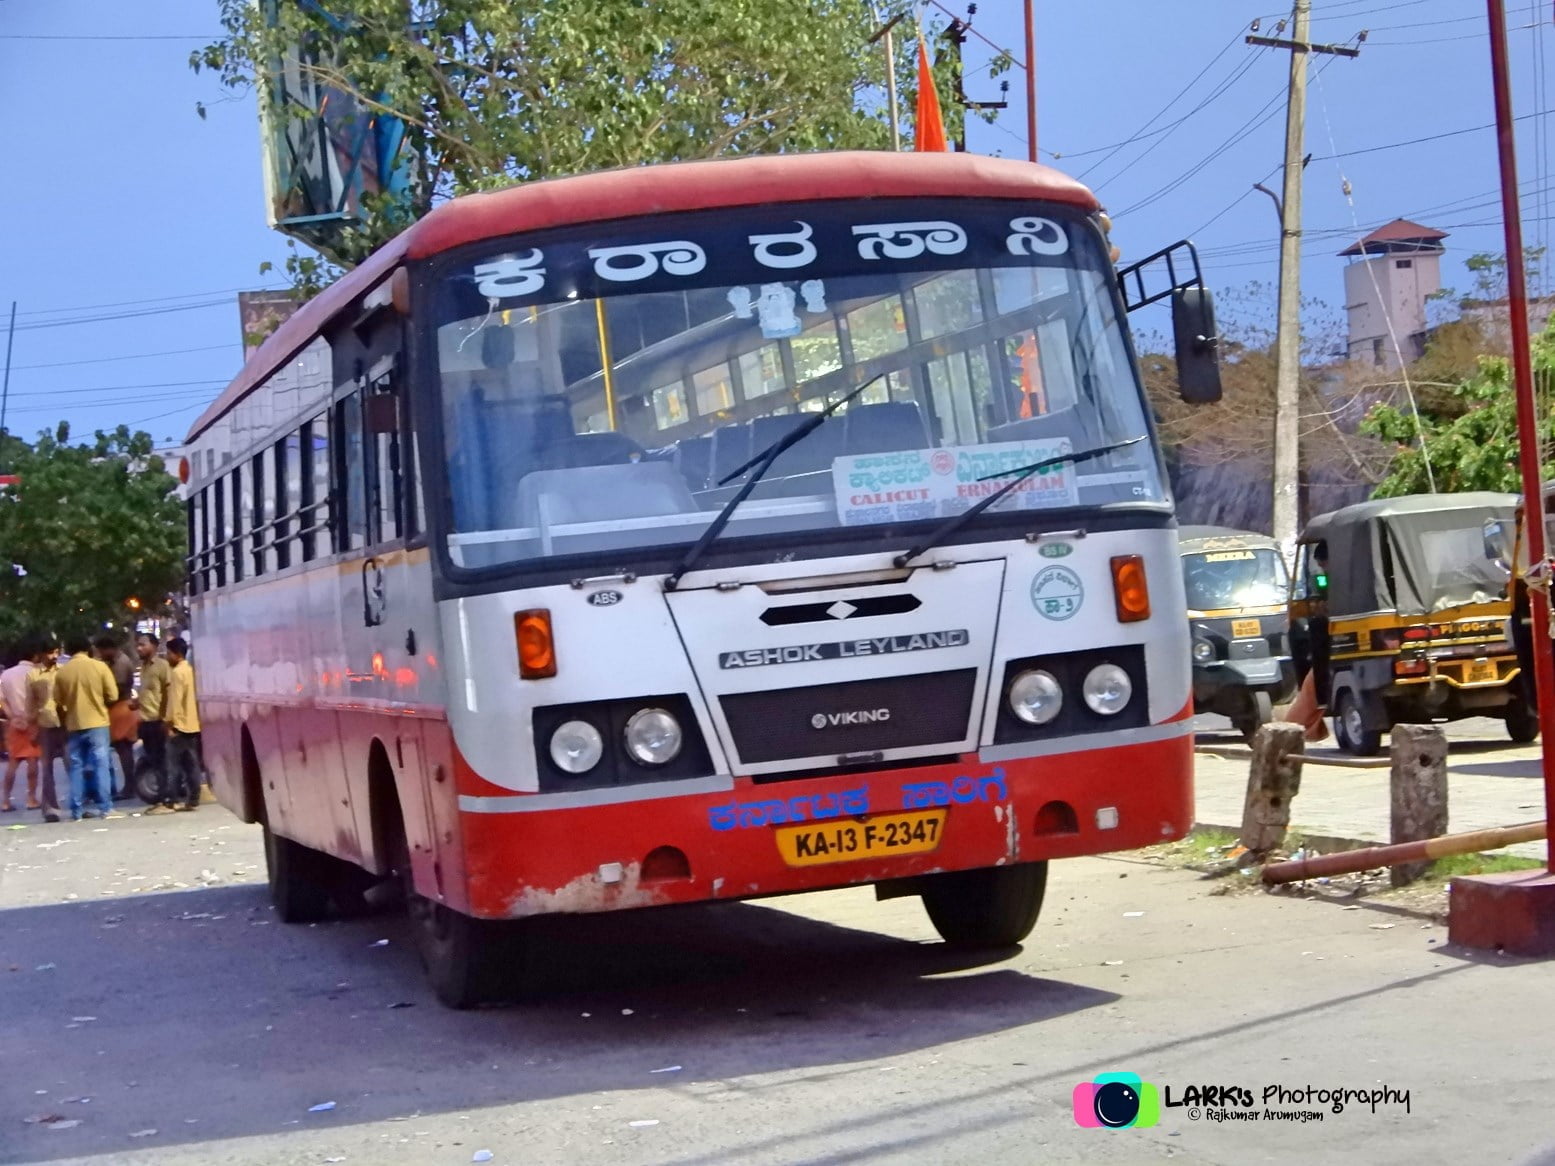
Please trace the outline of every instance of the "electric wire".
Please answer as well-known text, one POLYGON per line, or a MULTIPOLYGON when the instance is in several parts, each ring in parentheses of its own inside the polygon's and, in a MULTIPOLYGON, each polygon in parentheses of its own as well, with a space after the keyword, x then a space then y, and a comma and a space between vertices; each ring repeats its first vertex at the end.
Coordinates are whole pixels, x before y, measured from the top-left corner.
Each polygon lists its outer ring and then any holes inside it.
MULTIPOLYGON (((1241 39, 1243 34, 1239 30, 1195 76, 1175 94, 1147 121, 1130 137, 1118 143, 1104 156, 1077 176, 1082 180, 1090 173, 1107 162, 1125 147, 1140 140, 1140 136, 1147 131, 1196 85, 1241 39)), ((1211 96, 1173 125, 1178 125, 1198 111, 1216 95, 1213 91, 1211 96)))
MULTIPOLYGON (((1430 492, 1436 493, 1436 481, 1425 440, 1423 422, 1405 359, 1391 312, 1384 307, 1382 313, 1411 411, 1415 421, 1419 453, 1425 470, 1430 492)), ((1360 223, 1353 196, 1353 186, 1339 161, 1340 156, 1336 143, 1320 69, 1315 79, 1324 126, 1334 158, 1335 167, 1355 231, 1360 232, 1360 223)), ((1362 259, 1378 305, 1385 303, 1376 275, 1376 265, 1367 258, 1363 252, 1362 259)))

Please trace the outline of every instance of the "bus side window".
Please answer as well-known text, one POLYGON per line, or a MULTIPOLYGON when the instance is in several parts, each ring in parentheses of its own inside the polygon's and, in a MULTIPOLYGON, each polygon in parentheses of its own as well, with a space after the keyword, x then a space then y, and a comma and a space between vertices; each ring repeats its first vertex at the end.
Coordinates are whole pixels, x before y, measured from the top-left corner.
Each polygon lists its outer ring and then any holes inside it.
POLYGON ((338 519, 338 536, 342 550, 358 550, 368 545, 366 493, 366 451, 363 439, 359 394, 354 393, 336 403, 336 435, 335 471, 337 475, 335 495, 341 502, 341 513, 338 519))
POLYGON ((214 563, 214 585, 219 588, 226 585, 226 557, 229 549, 227 545, 228 535, 224 490, 225 480, 219 477, 209 489, 213 498, 213 517, 210 529, 210 542, 211 552, 214 563))
POLYGON ((241 465, 228 474, 229 487, 228 498, 230 513, 230 546, 226 548, 225 555, 230 561, 231 576, 234 583, 241 582, 245 575, 244 535, 246 528, 246 516, 251 506, 243 485, 247 478, 241 465))
POLYGON ((289 556, 286 542, 289 508, 286 495, 287 471, 287 455, 286 444, 283 439, 271 447, 271 464, 268 484, 272 518, 271 534, 272 552, 272 562, 275 570, 282 570, 289 566, 289 556))
POLYGON ((303 535, 303 553, 305 560, 334 554, 334 525, 331 489, 331 445, 328 416, 323 413, 304 426, 303 450, 308 467, 303 479, 304 500, 303 535))
POLYGON ((303 480, 304 466, 302 450, 302 430, 297 430, 285 437, 277 448, 284 448, 284 464, 285 478, 281 485, 282 508, 279 512, 286 517, 283 541, 277 543, 284 565, 302 562, 301 533, 307 524, 303 506, 303 480))
POLYGON ((203 591, 202 567, 203 535, 201 520, 203 516, 203 496, 198 491, 189 496, 186 506, 188 558, 186 568, 190 593, 195 596, 203 591))
POLYGON ((266 525, 271 514, 266 501, 272 492, 267 489, 265 472, 266 450, 260 450, 255 454, 248 468, 252 515, 250 547, 253 574, 258 577, 267 571, 266 550, 271 533, 266 525))
POLYGON ((368 454, 366 472, 371 492, 369 501, 371 545, 411 537, 421 529, 414 469, 414 441, 407 439, 410 427, 397 369, 393 368, 368 386, 362 399, 363 424, 367 437, 368 454))

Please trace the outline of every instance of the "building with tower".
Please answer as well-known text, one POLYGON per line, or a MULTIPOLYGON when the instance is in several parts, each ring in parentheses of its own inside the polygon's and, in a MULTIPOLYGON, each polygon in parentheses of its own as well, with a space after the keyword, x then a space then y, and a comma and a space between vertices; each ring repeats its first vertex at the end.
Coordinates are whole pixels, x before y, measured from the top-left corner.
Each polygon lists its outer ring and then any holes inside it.
POLYGON ((1351 260, 1344 270, 1347 323, 1347 353, 1349 360, 1365 362, 1392 371, 1422 356, 1427 338, 1427 303, 1430 296, 1440 290, 1444 232, 1400 218, 1382 226, 1338 254, 1351 260))

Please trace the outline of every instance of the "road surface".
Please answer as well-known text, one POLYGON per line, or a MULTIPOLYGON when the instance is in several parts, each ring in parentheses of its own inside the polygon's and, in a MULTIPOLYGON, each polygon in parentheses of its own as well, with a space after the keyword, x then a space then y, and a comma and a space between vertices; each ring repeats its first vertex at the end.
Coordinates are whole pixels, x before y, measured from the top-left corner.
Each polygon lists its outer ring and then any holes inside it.
POLYGON ((1443 928, 1382 903, 1341 904, 1222 890, 1222 883, 1131 855, 1056 864, 1042 921, 1023 951, 968 958, 939 945, 914 899, 876 903, 867 890, 558 922, 545 933, 550 982, 544 995, 520 1007, 456 1014, 435 1004, 394 916, 293 928, 275 922, 265 897, 258 832, 211 805, 194 814, 1 831, 0 904, 0 1162, 380 1164, 533 1163, 888 1163, 1482 1161, 1519 1162, 1549 1139, 1549 968, 1446 948, 1443 928), (1322 1112, 1307 1122, 1208 1121, 1205 1109, 1180 1104, 1191 1085, 1248 1088, 1271 1086, 1408 1090, 1409 1103, 1322 1112), (1171 1094, 1156 1126, 1115 1131, 1075 1125, 1073 1087, 1106 1071, 1132 1071, 1171 1094))

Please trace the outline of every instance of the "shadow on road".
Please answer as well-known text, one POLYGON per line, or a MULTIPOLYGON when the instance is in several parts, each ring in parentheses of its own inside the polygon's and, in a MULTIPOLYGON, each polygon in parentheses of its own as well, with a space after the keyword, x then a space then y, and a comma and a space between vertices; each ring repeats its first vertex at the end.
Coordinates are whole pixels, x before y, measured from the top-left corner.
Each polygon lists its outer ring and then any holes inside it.
POLYGON ((1538 757, 1494 762, 1480 762, 1469 764, 1451 764, 1450 771, 1452 775, 1472 775, 1509 778, 1540 779, 1542 775, 1540 771, 1541 763, 1538 757))
POLYGON ((546 920, 536 937, 545 946, 546 994, 513 1007, 455 1014, 438 1006, 426 988, 401 918, 393 916, 292 928, 275 923, 262 887, 222 888, 0 911, 0 968, 7 1006, 0 1022, 11 1068, 0 1083, 0 1163, 191 1144, 326 1124, 371 1123, 395 1117, 602 1091, 737 1079, 751 1074, 842 1065, 964 1040, 1114 1002, 1112 993, 1029 976, 1001 965, 1008 952, 971 960, 944 947, 828 923, 755 904, 720 904, 546 920), (22 1120, 45 1112, 83 1121, 80 1127, 56 1132, 22 1120), (132 1144, 129 1134, 153 1126, 160 1134, 132 1144), (334 1100, 332 1113, 308 1114, 309 1105, 334 1100), (683 1065, 671 1078, 651 1072, 683 1065))

